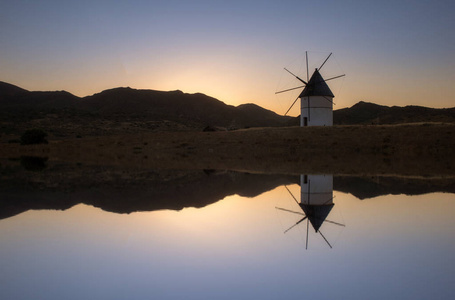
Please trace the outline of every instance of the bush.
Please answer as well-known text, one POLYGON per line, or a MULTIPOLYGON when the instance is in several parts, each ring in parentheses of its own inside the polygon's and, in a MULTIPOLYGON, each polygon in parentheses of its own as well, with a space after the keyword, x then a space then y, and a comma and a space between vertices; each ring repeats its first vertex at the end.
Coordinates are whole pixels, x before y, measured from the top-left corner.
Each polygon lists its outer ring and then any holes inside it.
POLYGON ((48 159, 47 157, 43 157, 25 156, 21 156, 20 160, 21 164, 26 170, 31 171, 36 171, 34 172, 42 171, 47 167, 46 163, 48 159))
POLYGON ((46 132, 40 129, 32 129, 30 130, 26 130, 22 136, 21 137, 21 144, 24 145, 39 144, 48 143, 47 139, 46 141, 47 134, 46 132))

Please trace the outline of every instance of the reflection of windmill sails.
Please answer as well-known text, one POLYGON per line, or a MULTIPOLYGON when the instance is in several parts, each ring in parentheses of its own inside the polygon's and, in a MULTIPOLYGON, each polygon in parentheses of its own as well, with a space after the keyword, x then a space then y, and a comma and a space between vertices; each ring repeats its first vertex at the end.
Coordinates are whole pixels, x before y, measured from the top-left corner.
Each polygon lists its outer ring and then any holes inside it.
POLYGON ((277 207, 277 209, 296 214, 302 215, 303 217, 293 225, 285 231, 285 233, 300 224, 306 220, 306 227, 307 231, 306 236, 306 248, 308 248, 308 241, 309 225, 310 223, 317 234, 318 232, 331 249, 332 247, 320 229, 323 223, 325 222, 340 226, 344 226, 346 225, 328 220, 327 218, 331 211, 334 205, 333 200, 333 175, 301 175, 300 181, 301 193, 301 200, 299 203, 297 200, 288 188, 286 188, 303 212, 299 212, 277 207))
POLYGON ((335 97, 326 82, 338 78, 345 76, 344 74, 326 79, 323 78, 320 72, 323 67, 329 59, 332 54, 331 52, 320 67, 315 69, 311 77, 309 76, 308 63, 308 54, 306 51, 306 70, 307 76, 306 81, 285 68, 286 71, 292 75, 304 85, 287 89, 274 93, 277 94, 301 88, 304 88, 286 112, 286 116, 298 99, 301 99, 301 105, 300 126, 333 126, 333 98, 335 97))

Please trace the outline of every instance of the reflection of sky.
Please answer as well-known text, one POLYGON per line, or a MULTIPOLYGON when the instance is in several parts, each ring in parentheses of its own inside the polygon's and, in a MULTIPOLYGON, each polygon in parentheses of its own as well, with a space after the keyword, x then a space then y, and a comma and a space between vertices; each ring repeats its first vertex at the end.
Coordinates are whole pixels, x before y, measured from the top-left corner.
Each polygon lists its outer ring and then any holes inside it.
POLYGON ((273 94, 279 78, 280 70, 295 58, 302 57, 305 50, 327 53, 334 52, 336 58, 333 62, 348 74, 343 87, 335 96, 339 109, 364 99, 386 105, 414 104, 440 107, 453 106, 451 99, 455 91, 452 82, 455 76, 452 56, 455 51, 454 1, 396 1, 392 2, 352 1, 209 1, 205 0, 187 1, 57 1, 53 0, 35 1, 1 1, 0 8, 0 41, 2 48, 0 59, 0 79, 32 90, 67 90, 81 97, 118 86, 164 90, 180 89, 186 92, 202 92, 234 105, 250 102, 284 113, 273 94))
MULTIPOLYGON (((190 208, 180 212, 166 211, 135 213, 128 215, 118 215, 80 204, 67 211, 32 211, 0 221, 0 299, 136 299, 140 298, 175 299, 292 299, 299 297, 318 299, 406 299, 453 298, 455 291, 453 283, 454 266, 450 262, 455 247, 453 214, 455 202, 454 194, 433 194, 418 196, 387 196, 361 201, 348 194, 335 192, 335 206, 328 219, 347 224, 342 230, 324 224, 321 228, 335 247, 331 250, 314 235, 310 236, 309 250, 305 251, 303 238, 298 232, 305 232, 305 227, 283 235, 284 229, 293 224, 295 216, 276 211, 275 206, 290 207, 295 204, 283 186, 254 198, 244 198, 233 196, 201 209, 190 208)), ((298 195, 298 186, 292 186, 291 190, 298 195)))

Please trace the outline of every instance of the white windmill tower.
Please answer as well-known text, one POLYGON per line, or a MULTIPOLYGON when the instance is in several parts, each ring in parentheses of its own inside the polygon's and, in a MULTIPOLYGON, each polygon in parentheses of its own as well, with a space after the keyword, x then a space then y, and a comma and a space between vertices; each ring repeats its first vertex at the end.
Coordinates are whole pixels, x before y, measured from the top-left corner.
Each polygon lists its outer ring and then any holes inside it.
POLYGON ((338 78, 345 76, 345 74, 325 79, 322 76, 320 72, 323 67, 333 53, 329 54, 320 67, 315 69, 311 77, 309 77, 308 62, 308 52, 306 52, 306 58, 307 80, 305 81, 284 67, 284 69, 305 85, 276 92, 275 94, 281 93, 301 88, 304 88, 286 112, 285 115, 289 112, 299 98, 301 103, 300 125, 301 127, 308 126, 333 126, 333 98, 335 97, 326 82, 338 78))

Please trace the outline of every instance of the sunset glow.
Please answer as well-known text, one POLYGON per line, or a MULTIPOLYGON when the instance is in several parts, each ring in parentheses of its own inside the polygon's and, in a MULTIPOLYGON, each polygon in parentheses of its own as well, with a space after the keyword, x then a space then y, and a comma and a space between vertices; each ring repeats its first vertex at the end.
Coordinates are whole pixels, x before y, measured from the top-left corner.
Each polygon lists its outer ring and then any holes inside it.
POLYGON ((283 115, 285 110, 274 94, 283 69, 289 62, 304 57, 305 50, 311 53, 334 53, 337 65, 347 75, 339 92, 335 91, 335 109, 351 106, 361 100, 386 105, 418 105, 434 107, 453 107, 455 63, 452 57, 455 52, 455 22, 452 15, 455 5, 453 1, 402 1, 386 4, 368 1, 352 1, 347 4, 335 1, 316 2, 300 1, 275 1, 266 3, 259 1, 84 1, 65 2, 48 0, 39 2, 19 1, 3 1, 0 5, 0 40, 2 44, 2 53, 0 57, 0 80, 31 90, 65 90, 78 96, 86 96, 119 86, 128 86, 139 89, 178 90, 188 93, 203 93, 232 105, 254 103, 283 115))

